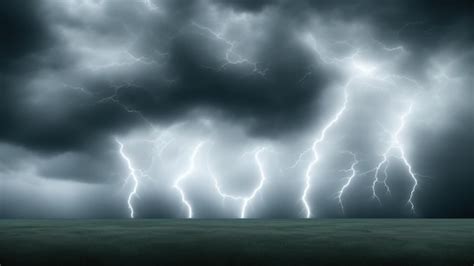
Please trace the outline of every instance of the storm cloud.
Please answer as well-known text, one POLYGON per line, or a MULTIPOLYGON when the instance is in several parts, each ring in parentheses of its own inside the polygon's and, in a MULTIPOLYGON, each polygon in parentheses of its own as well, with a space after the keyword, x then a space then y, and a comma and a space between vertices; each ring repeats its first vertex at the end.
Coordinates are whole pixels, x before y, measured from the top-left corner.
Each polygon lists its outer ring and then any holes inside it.
POLYGON ((321 159, 313 170, 309 200, 318 217, 470 217, 474 215, 473 181, 474 143, 474 120, 472 68, 474 64, 472 1, 244 1, 201 0, 197 1, 124 1, 88 0, 17 2, 8 0, 1 3, 0 34, 5 41, 1 43, 0 139, 1 217, 127 217, 127 197, 132 182, 117 145, 120 140, 135 166, 140 169, 140 198, 134 198, 136 211, 142 217, 175 217, 184 215, 182 203, 172 187, 176 177, 185 170, 193 147, 200 141, 206 142, 194 176, 182 184, 200 217, 233 217, 239 212, 240 200, 225 199, 224 208, 209 170, 213 169, 223 189, 230 193, 250 195, 258 180, 259 171, 253 153, 256 147, 266 147, 261 160, 265 167, 266 182, 248 211, 252 217, 301 217, 304 212, 300 197, 305 185, 305 171, 312 160, 311 145, 342 105, 344 92, 350 92, 346 110, 318 148, 321 159), (417 175, 416 214, 405 205, 413 184, 397 151, 390 155, 389 182, 393 194, 384 194, 381 185, 376 183, 383 205, 371 198, 374 170, 391 138, 408 103, 414 107, 401 136, 403 149, 417 175), (351 163, 350 153, 357 154, 359 174, 346 192, 346 212, 341 212, 337 197, 351 163))

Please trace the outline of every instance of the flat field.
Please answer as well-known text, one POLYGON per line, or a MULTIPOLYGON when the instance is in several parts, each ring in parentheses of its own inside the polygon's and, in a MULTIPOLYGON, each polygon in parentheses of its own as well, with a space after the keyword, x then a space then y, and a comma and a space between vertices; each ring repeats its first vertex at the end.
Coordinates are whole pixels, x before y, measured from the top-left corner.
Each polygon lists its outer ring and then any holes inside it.
POLYGON ((474 265, 474 219, 325 219, 303 220, 196 220, 146 219, 144 220, 0 220, 0 266, 21 265, 232 265, 416 265, 474 265))

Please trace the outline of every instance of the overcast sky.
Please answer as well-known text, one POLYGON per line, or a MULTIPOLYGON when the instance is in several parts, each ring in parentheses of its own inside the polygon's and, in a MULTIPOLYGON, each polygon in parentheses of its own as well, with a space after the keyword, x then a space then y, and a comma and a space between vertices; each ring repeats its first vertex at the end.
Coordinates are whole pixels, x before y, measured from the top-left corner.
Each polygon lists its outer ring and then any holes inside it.
POLYGON ((67 0, 21 1, 7 0, 0 3, 0 58, 0 218, 151 218, 240 218, 411 217, 474 217, 474 119, 473 70, 474 64, 473 1, 402 1, 168 0, 67 0))

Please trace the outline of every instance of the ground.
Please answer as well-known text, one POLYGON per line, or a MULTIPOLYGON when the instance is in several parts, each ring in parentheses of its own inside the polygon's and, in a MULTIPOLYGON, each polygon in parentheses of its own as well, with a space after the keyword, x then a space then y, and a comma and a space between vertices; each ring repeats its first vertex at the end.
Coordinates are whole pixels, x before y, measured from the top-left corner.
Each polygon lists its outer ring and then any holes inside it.
POLYGON ((21 265, 219 265, 420 265, 474 265, 474 219, 367 219, 263 220, 191 220, 148 219, 144 220, 0 220, 0 266, 21 265))

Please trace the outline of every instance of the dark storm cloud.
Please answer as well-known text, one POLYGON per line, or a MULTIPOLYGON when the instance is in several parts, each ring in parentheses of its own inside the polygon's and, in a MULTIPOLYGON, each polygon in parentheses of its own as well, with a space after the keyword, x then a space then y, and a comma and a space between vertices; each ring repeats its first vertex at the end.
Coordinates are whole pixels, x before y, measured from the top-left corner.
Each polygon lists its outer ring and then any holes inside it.
MULTIPOLYGON (((402 45, 409 55, 397 65, 400 72, 420 81, 431 75, 426 70, 433 57, 445 50, 466 53, 472 50, 473 1, 300 1, 266 0, 152 1, 157 7, 147 6, 146 1, 100 1, 70 2, 54 1, 3 1, 0 5, 0 35, 4 41, 0 43, 0 141, 6 145, 0 158, 0 173, 20 169, 29 161, 36 166, 36 174, 43 177, 92 183, 109 182, 115 173, 109 169, 119 168, 111 137, 129 132, 138 127, 147 127, 149 122, 165 125, 192 120, 196 110, 244 129, 249 138, 288 140, 305 134, 314 127, 314 122, 326 119, 319 117, 322 97, 344 75, 334 65, 326 64, 322 58, 300 40, 303 33, 322 29, 344 41, 354 25, 364 28, 367 36, 356 36, 361 43, 371 38, 388 47, 402 45), (343 24, 341 32, 331 28, 343 24)), ((415 136, 421 140, 419 155, 430 154, 419 168, 432 170, 427 175, 441 175, 440 179, 428 186, 420 203, 428 216, 469 216, 473 207, 450 207, 473 201, 469 195, 472 157, 472 131, 465 128, 472 122, 471 107, 452 119, 463 119, 464 123, 450 125, 450 130, 434 137, 415 136), (454 183, 456 188, 443 193, 443 188, 454 183), (436 196, 439 209, 428 202, 436 196), (443 145, 435 145, 439 138, 443 140, 443 145)), ((369 146, 370 141, 354 140, 351 147, 369 146)), ((365 216, 375 215, 372 209, 366 212, 361 206, 356 212, 365 216)), ((461 68, 472 68, 473 62, 460 62, 461 68)), ((459 86, 462 93, 470 92, 468 86, 459 86)), ((363 122, 353 121, 361 132, 363 122)), ((287 211, 271 206, 279 214, 287 211)), ((382 109, 384 104, 381 100, 375 107, 382 109)), ((374 106, 368 100, 361 105, 374 106)), ((294 184, 294 192, 301 189, 294 184)))
POLYGON ((256 1, 248 0, 214 0, 214 2, 222 5, 228 7, 233 8, 237 11, 244 11, 257 12, 270 5, 277 4, 278 4, 278 1, 266 0, 254 0, 256 1))
POLYGON ((0 92, 0 134, 3 138, 7 138, 12 127, 18 123, 16 115, 18 98, 22 97, 22 92, 21 88, 14 88, 22 83, 23 76, 22 73, 31 71, 32 67, 24 61, 31 59, 33 62, 35 55, 39 54, 51 43, 51 35, 41 18, 40 12, 39 3, 18 3, 15 1, 4 1, 0 10, 0 34, 3 40, 0 45, 0 69, 1 73, 0 80, 2 88, 0 92))
MULTIPOLYGON (((2 1, 0 34, 5 40, 0 46, 2 77, 1 75, 2 88, 0 102, 0 138, 7 142, 11 142, 33 148, 49 150, 48 146, 55 147, 64 147, 63 142, 71 136, 68 132, 66 123, 56 122, 52 125, 48 124, 48 118, 35 111, 28 101, 31 91, 28 90, 29 83, 37 76, 38 72, 49 69, 57 69, 65 66, 68 60, 61 57, 61 50, 56 50, 60 44, 58 39, 54 36, 45 18, 48 13, 39 2, 28 2, 2 1)), ((47 108, 46 104, 40 108, 47 108)), ((39 91, 47 88, 38 88, 39 91)))
POLYGON ((219 50, 215 43, 207 41, 201 36, 194 34, 176 38, 171 52, 170 67, 177 78, 176 87, 169 95, 168 102, 192 106, 196 105, 216 107, 229 113, 230 117, 235 116, 250 119, 251 128, 256 134, 273 135, 279 134, 296 126, 300 127, 305 120, 315 95, 327 84, 328 78, 323 76, 323 71, 312 68, 314 61, 310 52, 294 42, 294 38, 288 30, 279 26, 267 29, 264 43, 258 45, 258 59, 260 68, 268 67, 264 74, 251 73, 253 66, 245 65, 229 65, 222 71, 201 67, 206 65, 217 66, 224 63, 221 58, 216 58, 212 51, 219 50), (311 70, 316 73, 307 78, 304 82, 300 82, 306 73, 311 70), (188 43, 201 43, 190 48, 188 43))
MULTIPOLYGON (((130 71, 128 75, 138 86, 120 85, 116 99, 131 109, 138 111, 151 120, 173 120, 175 115, 181 115, 197 107, 222 109, 225 115, 250 121, 248 127, 257 134, 276 135, 301 125, 315 96, 328 83, 329 75, 316 67, 309 51, 296 42, 290 27, 276 16, 268 21, 261 30, 265 37, 257 45, 256 59, 259 68, 265 69, 265 76, 252 72, 252 66, 247 64, 229 65, 221 71, 205 68, 206 64, 217 69, 222 64, 228 44, 211 38, 190 25, 191 21, 207 14, 202 4, 185 4, 178 2, 168 2, 165 7, 167 14, 175 14, 162 19, 146 21, 133 19, 135 9, 129 9, 137 3, 122 3, 115 5, 110 2, 104 2, 107 12, 97 24, 80 21, 50 11, 52 19, 41 18, 44 8, 35 5, 27 9, 16 6, 12 12, 20 14, 8 16, 14 21, 3 25, 6 36, 11 31, 15 32, 12 41, 2 47, 2 53, 9 55, 8 64, 25 64, 25 57, 33 54, 43 60, 28 60, 29 65, 16 70, 5 78, 6 89, 3 93, 5 102, 2 106, 2 139, 39 150, 56 151, 80 149, 91 144, 96 145, 95 140, 122 127, 131 126, 131 119, 141 120, 115 103, 96 104, 78 90, 71 90, 59 82, 48 84, 42 87, 32 87, 27 80, 43 79, 45 70, 50 72, 53 80, 57 75, 71 77, 87 90, 93 92, 96 99, 109 96, 114 92, 109 77, 79 72, 74 68, 81 58, 76 58, 66 50, 67 40, 60 36, 51 37, 53 28, 61 25, 77 30, 84 28, 86 32, 114 40, 128 34, 127 28, 140 29, 143 33, 137 41, 145 41, 136 45, 137 52, 144 52, 143 56, 150 60, 164 61, 146 53, 157 47, 164 46, 166 65, 164 71, 153 72, 153 68, 144 68, 140 74, 124 66, 124 71, 130 71), (31 104, 30 95, 49 88, 56 87, 57 91, 50 95, 56 99, 47 98, 36 104, 31 104), (62 70, 50 69, 51 61, 64 66, 62 70), (117 16, 129 18, 119 26, 116 20, 117 16), (300 82, 308 71, 312 71, 312 76, 300 82), (65 105, 57 107, 56 101, 68 101, 65 105), (165 83, 167 78, 175 80, 171 85, 165 83), (149 33, 161 38, 150 40, 149 33), (171 40, 163 45, 163 38, 171 40), (153 79, 148 76, 159 76, 153 79)), ((242 7, 254 8, 261 5, 239 2, 242 7)), ((218 21, 212 21, 211 28, 217 25, 218 21)))
MULTIPOLYGON (((224 115, 238 119, 255 134, 274 136, 305 125, 315 98, 335 77, 329 70, 325 70, 308 50, 295 40, 295 21, 321 16, 327 18, 346 20, 368 21, 384 39, 387 32, 398 35, 400 39, 417 45, 416 52, 430 49, 443 41, 447 34, 456 35, 457 41, 463 43, 469 31, 464 28, 469 23, 472 3, 466 1, 448 5, 446 1, 412 2, 386 1, 382 2, 364 1, 357 3, 350 1, 337 2, 327 1, 290 2, 284 1, 216 1, 217 8, 232 9, 236 12, 246 12, 267 17, 267 21, 253 32, 264 35, 255 43, 254 60, 265 76, 252 72, 253 66, 247 64, 229 65, 223 70, 212 69, 221 66, 229 45, 190 25, 193 20, 199 21, 209 14, 205 6, 214 3, 170 1, 159 4, 166 14, 158 19, 137 19, 137 3, 114 3, 105 1, 102 5, 107 9, 98 22, 68 17, 60 12, 46 12, 44 7, 36 3, 26 8, 20 4, 4 3, 2 19, 7 20, 1 27, 2 35, 10 37, 9 41, 2 44, 2 66, 12 73, 2 76, 3 82, 6 86, 2 93, 2 139, 41 150, 59 151, 81 148, 106 135, 130 124, 135 117, 119 106, 108 103, 104 105, 96 104, 76 91, 62 92, 53 96, 71 104, 50 111, 64 113, 59 117, 37 119, 36 108, 51 108, 45 100, 44 106, 31 106, 27 101, 29 90, 27 80, 37 76, 39 71, 51 68, 52 61, 67 68, 79 85, 103 97, 113 92, 109 81, 112 77, 81 73, 71 67, 80 63, 60 45, 66 45, 65 41, 53 35, 52 28, 60 25, 86 31, 117 41, 132 36, 128 31, 140 30, 133 52, 157 62, 165 61, 165 68, 157 71, 150 67, 137 72, 125 67, 126 75, 140 88, 120 88, 117 99, 152 120, 164 119, 170 121, 196 107, 222 110, 224 115), (165 57, 149 53, 158 47, 165 57), (411 32, 421 26, 425 32, 411 32), (51 15, 52 19, 46 19, 45 14, 51 15), (300 82, 309 71, 308 78, 300 82), (126 18, 119 22, 118 17, 126 18), (167 85, 167 79, 173 81, 167 85)), ((237 34, 233 42, 252 37, 237 34)), ((210 28, 218 26, 219 21, 211 21, 210 28)), ((63 75, 61 70, 54 75, 63 75)), ((246 52, 245 47, 238 52, 246 52)))
POLYGON ((282 2, 286 10, 293 15, 303 13, 310 17, 316 14, 330 21, 338 20, 348 22, 364 22, 371 26, 374 30, 373 36, 366 36, 366 38, 374 38, 388 46, 403 45, 410 53, 412 59, 407 61, 399 67, 406 74, 422 79, 423 72, 430 57, 440 49, 449 49, 470 50, 474 42, 474 34, 469 28, 473 25, 474 21, 472 14, 474 10, 474 3, 468 0, 454 1, 444 0, 398 1, 394 0, 374 1, 352 1, 348 0, 340 1, 322 0, 318 1, 300 1, 296 3, 288 1, 282 2))
POLYGON ((86 183, 109 183, 113 182, 112 178, 118 179, 117 178, 116 172, 110 169, 116 169, 120 167, 117 161, 111 158, 115 158, 115 151, 106 150, 92 153, 64 153, 60 155, 53 156, 42 162, 37 164, 38 175, 48 178, 52 178, 68 180, 79 180, 86 183))
POLYGON ((300 13, 306 11, 310 17, 314 13, 330 18, 349 21, 354 20, 364 20, 368 22, 377 29, 379 34, 388 34, 383 37, 387 37, 395 32, 402 42, 408 40, 416 42, 423 43, 428 46, 433 45, 433 43, 428 43, 425 37, 430 36, 439 42, 447 34, 455 30, 463 35, 457 37, 461 40, 467 36, 472 37, 472 35, 465 31, 466 27, 472 22, 472 13, 474 6, 472 2, 467 0, 453 1, 444 0, 398 1, 393 0, 373 1, 353 1, 347 0, 335 2, 328 0, 321 0, 317 1, 298 1, 298 3, 293 3, 289 1, 282 1, 282 6, 285 6, 289 12, 296 12, 300 13))
POLYGON ((42 17, 43 15, 39 2, 20 2, 8 0, 2 2, 2 7, 0 10, 0 34, 4 40, 0 45, 0 55, 2 59, 0 65, 1 70, 8 72, 15 70, 19 63, 27 57, 32 56, 44 49, 47 49, 51 42, 52 37, 42 17))

